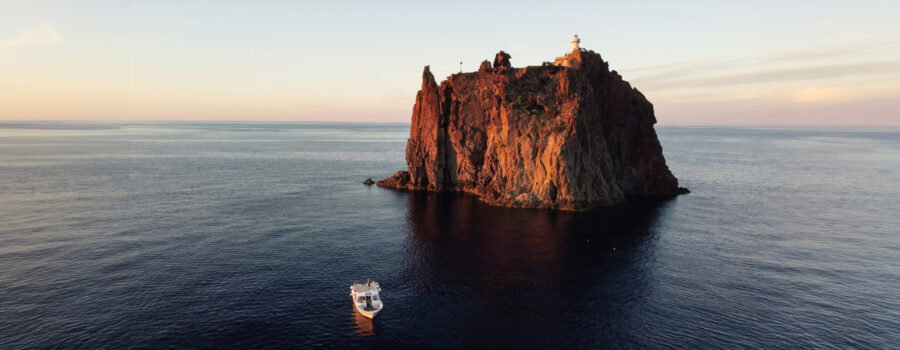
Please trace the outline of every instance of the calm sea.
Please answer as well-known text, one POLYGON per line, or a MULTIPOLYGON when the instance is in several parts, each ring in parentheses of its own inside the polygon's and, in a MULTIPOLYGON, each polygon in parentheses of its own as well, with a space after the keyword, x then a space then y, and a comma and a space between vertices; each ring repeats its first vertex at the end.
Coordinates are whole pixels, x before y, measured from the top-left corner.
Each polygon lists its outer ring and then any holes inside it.
POLYGON ((871 128, 727 128, 657 127, 669 166, 691 194, 669 199, 636 200, 624 206, 581 213, 495 208, 462 195, 399 192, 360 184, 366 178, 382 179, 403 168, 407 124, 191 123, 1 123, 0 128, 0 349, 264 348, 739 348, 900 349, 900 130, 871 128), (385 309, 373 322, 355 315, 348 293, 349 284, 370 277, 382 284, 385 309))

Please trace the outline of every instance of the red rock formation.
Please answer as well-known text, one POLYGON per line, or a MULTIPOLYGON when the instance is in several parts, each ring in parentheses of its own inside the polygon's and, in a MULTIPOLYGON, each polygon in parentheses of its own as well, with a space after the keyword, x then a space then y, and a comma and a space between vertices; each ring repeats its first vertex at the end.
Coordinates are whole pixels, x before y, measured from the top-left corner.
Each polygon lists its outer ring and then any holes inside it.
POLYGON ((492 68, 486 60, 477 72, 454 74, 438 86, 427 65, 424 70, 422 86, 416 97, 406 155, 408 169, 376 184, 385 187, 436 191, 449 190, 469 192, 492 204, 507 206, 581 210, 623 202, 628 195, 665 195, 685 192, 667 167, 653 125, 656 121, 651 103, 637 90, 630 86, 593 51, 575 51, 559 59, 551 66, 512 68, 509 55, 501 51, 496 55, 492 68))

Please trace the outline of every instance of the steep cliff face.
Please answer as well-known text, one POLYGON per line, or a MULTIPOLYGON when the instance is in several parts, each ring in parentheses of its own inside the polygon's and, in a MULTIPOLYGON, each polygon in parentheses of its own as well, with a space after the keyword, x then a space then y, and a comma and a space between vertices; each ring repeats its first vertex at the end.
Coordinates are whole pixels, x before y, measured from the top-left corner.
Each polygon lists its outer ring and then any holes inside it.
POLYGON ((454 74, 438 86, 427 65, 423 74, 422 86, 416 97, 406 154, 408 169, 376 184, 380 186, 435 191, 448 190, 469 192, 492 204, 507 206, 579 210, 622 202, 629 195, 664 195, 684 192, 666 165, 653 125, 656 121, 652 106, 640 92, 630 86, 594 52, 577 50, 556 60, 554 65, 513 68, 506 53, 498 52, 492 65, 487 61, 483 62, 478 72, 454 74))

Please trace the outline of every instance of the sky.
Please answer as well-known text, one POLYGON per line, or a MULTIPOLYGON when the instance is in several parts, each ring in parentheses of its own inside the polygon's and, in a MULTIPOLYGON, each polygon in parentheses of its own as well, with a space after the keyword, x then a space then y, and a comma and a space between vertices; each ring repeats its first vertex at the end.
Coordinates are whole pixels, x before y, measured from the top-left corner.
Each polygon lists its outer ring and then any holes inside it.
POLYGON ((900 125, 900 1, 645 1, 536 2, 442 1, 50 1, 0 1, 0 120, 185 120, 409 122, 423 67, 428 64, 438 80, 460 70, 472 71, 501 49, 510 54, 513 67, 536 65, 567 53, 573 33, 580 35, 582 47, 596 51, 652 102, 661 125, 900 125))

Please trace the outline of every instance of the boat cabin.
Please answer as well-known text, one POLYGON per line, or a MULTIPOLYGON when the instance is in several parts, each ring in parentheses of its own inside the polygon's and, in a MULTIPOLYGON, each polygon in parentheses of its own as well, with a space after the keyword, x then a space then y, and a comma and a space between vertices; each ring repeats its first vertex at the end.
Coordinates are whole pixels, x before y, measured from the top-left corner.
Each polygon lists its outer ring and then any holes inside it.
POLYGON ((366 283, 354 283, 351 288, 356 302, 358 306, 366 310, 373 310, 380 309, 380 299, 379 295, 380 287, 376 282, 371 282, 367 281, 366 283))

